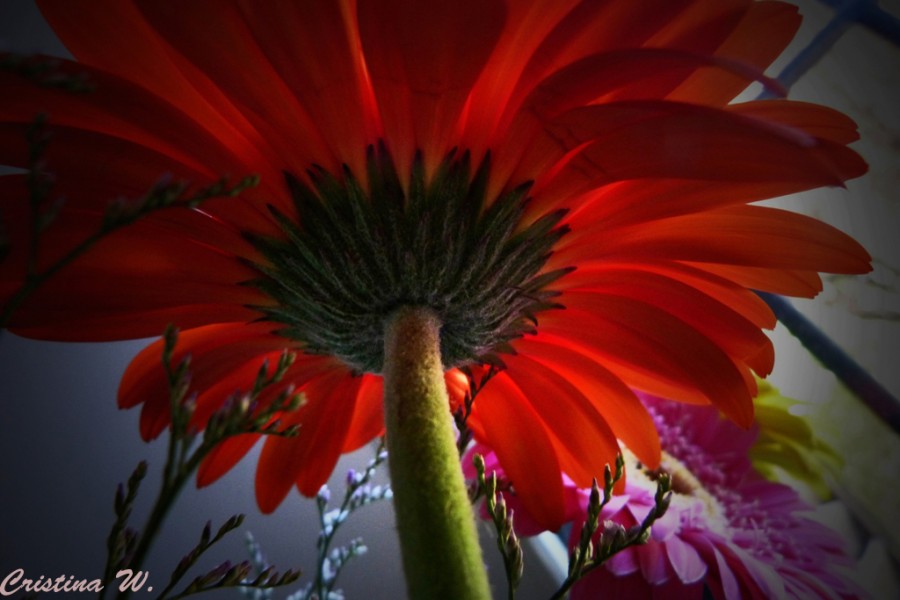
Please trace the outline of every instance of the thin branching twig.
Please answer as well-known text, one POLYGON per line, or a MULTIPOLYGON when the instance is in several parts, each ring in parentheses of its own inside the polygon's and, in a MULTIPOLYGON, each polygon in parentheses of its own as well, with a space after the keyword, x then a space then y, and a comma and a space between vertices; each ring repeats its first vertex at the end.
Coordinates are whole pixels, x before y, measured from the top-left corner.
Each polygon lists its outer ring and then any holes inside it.
POLYGON ((629 547, 645 543, 649 538, 651 525, 665 514, 671 499, 671 480, 667 473, 659 473, 654 506, 640 524, 627 529, 620 524, 610 520, 603 522, 602 530, 596 543, 593 539, 600 526, 599 518, 602 510, 611 500, 614 487, 624 474, 624 460, 621 454, 616 459, 615 473, 607 465, 604 472, 604 484, 601 497, 601 490, 595 478, 593 482, 588 504, 586 518, 581 530, 578 546, 571 550, 567 576, 557 591, 551 596, 551 600, 556 600, 565 598, 573 585, 583 576, 606 563, 611 557, 629 547))
POLYGON ((491 365, 481 378, 477 378, 470 368, 464 366, 460 369, 467 377, 469 384, 469 389, 467 392, 462 405, 458 407, 453 416, 459 434, 457 438, 457 448, 461 458, 473 437, 473 433, 467 424, 468 419, 471 414, 475 399, 478 394, 484 387, 500 370, 499 366, 491 365))
POLYGON ((498 480, 496 472, 492 473, 490 477, 486 477, 484 458, 479 454, 474 454, 473 461, 477 475, 478 492, 476 498, 483 494, 487 511, 495 527, 497 534, 497 545, 503 559, 507 583, 507 596, 509 600, 513 600, 515 593, 524 571, 524 557, 522 548, 513 526, 513 511, 508 509, 502 492, 498 491, 498 480))
POLYGON ((350 559, 365 553, 367 549, 359 537, 350 541, 347 546, 331 549, 331 545, 339 528, 355 510, 376 501, 392 498, 392 492, 389 485, 371 485, 370 483, 380 465, 387 461, 387 453, 382 439, 376 450, 375 457, 369 461, 364 471, 360 472, 351 469, 347 472, 345 494, 339 507, 329 510, 328 505, 331 495, 327 485, 322 487, 316 497, 316 503, 321 527, 317 543, 317 565, 315 578, 306 588, 291 596, 291 600, 326 600, 335 595, 335 586, 341 571, 350 559))
MULTIPOLYGON (((292 436, 297 434, 297 426, 282 428, 276 416, 299 409, 303 399, 289 387, 283 390, 267 405, 259 406, 257 400, 262 392, 279 382, 296 355, 285 351, 273 369, 264 361, 249 392, 234 394, 222 408, 211 416, 201 435, 191 424, 195 406, 190 391, 190 361, 188 356, 175 365, 173 357, 177 341, 177 331, 170 326, 164 337, 163 362, 169 388, 171 419, 166 462, 163 471, 161 488, 143 530, 138 534, 126 526, 137 487, 146 467, 139 467, 128 483, 127 494, 120 486, 115 503, 117 518, 108 539, 108 555, 104 583, 108 583, 123 571, 139 572, 148 552, 161 528, 162 522, 185 484, 211 450, 227 438, 242 434, 292 436)), ((270 572, 262 579, 246 580, 252 566, 242 564, 232 567, 229 562, 196 579, 173 598, 217 588, 247 586, 258 580, 263 588, 292 582, 300 574, 290 571, 276 578, 270 572)), ((208 523, 198 545, 181 560, 160 598, 172 591, 187 571, 207 549, 242 522, 243 515, 237 515, 228 520, 213 538, 208 523)), ((118 596, 125 599, 133 589, 121 585, 118 596)))
MULTIPOLYGON (((64 207, 64 199, 51 197, 53 179, 44 161, 46 147, 52 138, 52 132, 48 129, 46 115, 38 114, 27 131, 28 155, 28 171, 26 178, 31 225, 24 277, 20 286, 0 309, 0 330, 8 325, 14 314, 31 295, 50 278, 77 259, 107 236, 156 212, 174 208, 196 208, 205 201, 215 198, 235 197, 247 189, 258 186, 259 176, 250 175, 231 185, 223 178, 198 190, 185 181, 170 181, 168 177, 163 177, 142 197, 134 201, 118 200, 107 207, 96 230, 49 265, 41 268, 38 261, 41 238, 54 222, 64 207)), ((5 235, 0 235, 0 260, 5 259, 10 247, 5 235)))

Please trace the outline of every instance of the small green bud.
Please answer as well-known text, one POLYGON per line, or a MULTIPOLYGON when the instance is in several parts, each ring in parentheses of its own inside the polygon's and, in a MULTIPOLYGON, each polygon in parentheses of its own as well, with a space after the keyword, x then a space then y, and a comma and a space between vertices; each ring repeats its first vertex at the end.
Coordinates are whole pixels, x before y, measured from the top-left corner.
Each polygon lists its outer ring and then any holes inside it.
MULTIPOLYGON (((588 514, 595 516, 599 513, 601 506, 600 489, 596 478, 593 478, 592 483, 588 506, 588 514)), ((609 472, 609 468, 607 464, 606 471, 607 475, 609 472)))
POLYGON ((485 471, 485 462, 483 456, 477 453, 473 457, 473 465, 475 466, 476 470, 479 475, 484 475, 485 471))

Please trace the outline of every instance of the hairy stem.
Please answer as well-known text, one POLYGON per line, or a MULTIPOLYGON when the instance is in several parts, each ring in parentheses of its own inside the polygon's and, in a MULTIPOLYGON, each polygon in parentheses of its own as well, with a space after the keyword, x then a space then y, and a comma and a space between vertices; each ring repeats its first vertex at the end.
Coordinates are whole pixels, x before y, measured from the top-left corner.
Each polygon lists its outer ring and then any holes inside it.
POLYGON ((405 307, 397 311, 388 321, 385 335, 384 392, 388 456, 398 530, 409 597, 413 599, 490 599, 490 594, 472 511, 461 470, 454 438, 440 354, 440 322, 429 309, 405 307))

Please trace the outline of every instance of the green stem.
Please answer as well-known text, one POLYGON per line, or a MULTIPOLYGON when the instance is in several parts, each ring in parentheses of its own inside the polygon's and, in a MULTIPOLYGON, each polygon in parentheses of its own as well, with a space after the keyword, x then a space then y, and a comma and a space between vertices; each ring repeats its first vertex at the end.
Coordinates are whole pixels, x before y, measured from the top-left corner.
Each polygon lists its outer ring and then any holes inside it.
MULTIPOLYGON (((140 535, 137 546, 131 559, 125 566, 135 572, 140 571, 148 553, 156 537, 160 533, 163 522, 188 479, 192 471, 187 471, 179 474, 174 480, 164 482, 150 515, 140 535)), ((117 595, 118 600, 125 600, 130 594, 132 590, 126 589, 117 595)))
POLYGON ((490 593, 472 511, 461 470, 453 432, 440 353, 440 321, 429 309, 404 307, 398 310, 388 321, 385 334, 384 391, 388 457, 400 544, 409 597, 415 600, 450 599, 454 600, 489 599, 490 593))

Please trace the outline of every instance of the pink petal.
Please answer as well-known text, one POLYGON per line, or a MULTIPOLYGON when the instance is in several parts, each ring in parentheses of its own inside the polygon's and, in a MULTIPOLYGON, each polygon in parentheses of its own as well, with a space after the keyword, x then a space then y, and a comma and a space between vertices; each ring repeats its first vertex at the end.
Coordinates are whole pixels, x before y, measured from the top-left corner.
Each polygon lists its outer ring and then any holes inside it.
POLYGON ((707 574, 707 566, 695 548, 677 536, 673 536, 665 542, 665 548, 671 565, 675 571, 680 581, 686 584, 691 584, 699 581, 707 574))
POLYGON ((647 581, 653 585, 660 585, 669 580, 673 570, 666 559, 666 553, 665 544, 650 539, 645 545, 640 546, 637 550, 642 574, 647 581))
POLYGON ((725 558, 717 548, 713 548, 719 573, 719 577, 724 594, 725 600, 742 600, 740 585, 725 558))
POLYGON ((612 556, 606 564, 606 568, 615 575, 622 576, 637 572, 639 568, 638 553, 636 547, 630 547, 612 556))

